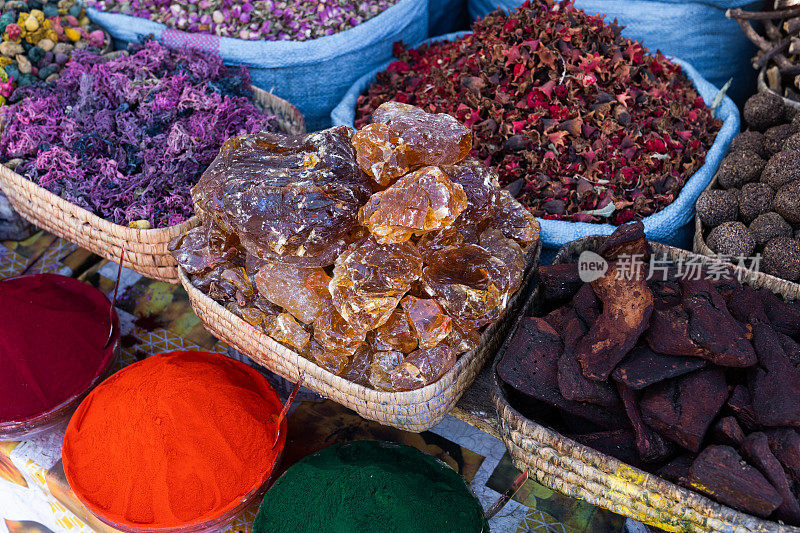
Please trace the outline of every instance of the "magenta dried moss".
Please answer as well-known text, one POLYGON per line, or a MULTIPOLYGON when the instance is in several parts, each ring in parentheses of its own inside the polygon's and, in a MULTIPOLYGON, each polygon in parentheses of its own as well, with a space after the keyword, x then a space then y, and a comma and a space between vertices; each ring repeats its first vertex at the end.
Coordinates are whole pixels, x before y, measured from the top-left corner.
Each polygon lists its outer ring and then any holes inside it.
POLYGON ((154 228, 175 225, 190 218, 194 213, 189 191, 216 156, 222 143, 229 137, 241 134, 276 130, 275 117, 261 112, 251 103, 250 79, 246 68, 225 67, 219 57, 192 50, 169 50, 153 40, 141 45, 131 45, 130 54, 109 60, 93 53, 77 50, 57 81, 20 88, 13 94, 14 103, 0 110, 4 127, 0 141, 0 161, 15 167, 16 172, 69 201, 117 224, 146 220, 154 228))

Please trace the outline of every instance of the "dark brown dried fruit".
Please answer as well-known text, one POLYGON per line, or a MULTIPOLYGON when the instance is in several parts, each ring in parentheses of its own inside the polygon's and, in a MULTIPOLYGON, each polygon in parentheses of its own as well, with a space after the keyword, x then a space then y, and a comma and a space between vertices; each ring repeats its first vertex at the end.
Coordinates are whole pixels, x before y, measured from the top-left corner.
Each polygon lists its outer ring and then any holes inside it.
POLYGON ((759 132, 750 130, 741 133, 734 138, 730 148, 731 152, 747 150, 757 153, 762 158, 766 158, 766 153, 765 144, 766 140, 763 134, 759 132))
POLYGON ((771 207, 771 203, 775 193, 771 187, 763 183, 747 183, 741 189, 741 193, 739 196, 739 216, 742 221, 748 224, 760 215, 769 211, 771 207))
POLYGON ((725 504, 758 516, 767 517, 781 504, 781 496, 757 469, 745 463, 732 447, 712 445, 703 450, 695 460, 690 469, 689 483, 693 489, 708 495, 725 504))
POLYGON ((640 402, 640 406, 644 420, 648 425, 656 429, 663 435, 691 451, 698 452, 707 430, 727 399, 728 392, 723 372, 717 368, 700 370, 673 380, 659 383, 646 390, 640 402))
POLYGON ((785 184, 777 190, 772 202, 772 210, 778 213, 791 224, 800 224, 800 180, 785 184))
POLYGON ((775 154, 784 149, 785 142, 797 131, 796 127, 790 123, 780 124, 767 129, 764 133, 765 143, 765 150, 770 155, 775 154))
POLYGON ((697 216, 704 225, 708 227, 714 227, 725 222, 736 221, 738 216, 738 212, 739 208, 737 199, 729 190, 719 189, 711 189, 703 192, 698 198, 696 205, 697 216))
POLYGON ((785 112, 784 105, 780 97, 772 93, 763 92, 759 92, 749 98, 745 103, 743 110, 743 117, 746 124, 751 128, 762 132, 773 126, 780 124, 785 118, 785 112))
POLYGON ((749 229, 754 239, 758 249, 763 248, 767 242, 776 237, 792 237, 793 233, 791 225, 787 222, 776 212, 770 211, 760 215, 750 224, 749 229))
POLYGON ((707 238, 707 244, 714 252, 720 255, 736 258, 741 257, 749 257, 755 249, 755 240, 745 225, 741 222, 726 222, 712 229, 707 238))
POLYGON ((762 176, 762 171, 766 173, 765 166, 767 163, 754 152, 744 151, 739 151, 728 154, 722 161, 717 172, 716 177, 720 186, 725 189, 737 189, 742 187, 746 183, 758 180, 762 176))
POLYGON ((696 357, 685 357, 661 354, 656 352, 645 346, 636 346, 617 367, 612 374, 614 380, 624 384, 630 388, 639 390, 659 382, 686 374, 706 366, 707 362, 696 357))
POLYGON ((776 237, 767 242, 764 248, 761 266, 763 272, 770 275, 777 276, 790 281, 797 281, 800 277, 800 242, 790 237, 776 237))

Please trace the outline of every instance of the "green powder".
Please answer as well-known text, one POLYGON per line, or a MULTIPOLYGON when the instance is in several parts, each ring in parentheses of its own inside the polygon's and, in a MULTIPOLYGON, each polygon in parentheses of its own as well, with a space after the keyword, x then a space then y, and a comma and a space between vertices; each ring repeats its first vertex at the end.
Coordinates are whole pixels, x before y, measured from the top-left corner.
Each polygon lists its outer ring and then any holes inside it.
POLYGON ((334 445, 302 460, 290 468, 267 493, 254 523, 254 533, 355 533, 377 531, 389 533, 478 533, 488 531, 480 505, 463 480, 455 471, 428 455, 412 447, 376 441, 358 441, 334 445))

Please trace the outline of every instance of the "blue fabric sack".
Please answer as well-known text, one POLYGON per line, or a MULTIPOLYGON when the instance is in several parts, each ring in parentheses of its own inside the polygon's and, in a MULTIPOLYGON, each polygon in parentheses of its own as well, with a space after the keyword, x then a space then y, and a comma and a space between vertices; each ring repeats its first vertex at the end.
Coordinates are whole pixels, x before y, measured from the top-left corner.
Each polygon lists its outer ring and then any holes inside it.
POLYGON ((470 21, 467 6, 467 0, 429 0, 429 12, 428 35, 435 36, 462 30, 469 29, 470 21))
POLYGON ((195 34, 169 29, 162 24, 136 17, 87 9, 90 19, 108 31, 118 46, 140 41, 149 35, 153 35, 167 46, 187 46, 218 52, 226 64, 248 66, 254 86, 271 92, 295 105, 304 114, 309 131, 329 127, 331 109, 339 102, 346 91, 360 76, 392 58, 393 42, 402 40, 407 43, 417 42, 426 37, 428 29, 428 0, 402 0, 377 16, 348 30, 332 35, 306 41, 252 41, 209 35, 195 34))
MULTIPOLYGON (((686 246, 687 226, 691 224, 695 213, 695 202, 704 189, 708 186, 735 136, 739 133, 740 121, 738 109, 731 99, 725 96, 716 111, 716 116, 724 122, 712 146, 707 153, 704 164, 686 183, 675 201, 660 211, 643 219, 646 234, 651 240, 677 246, 686 246)), ((543 246, 550 248, 559 247, 582 236, 611 234, 617 227, 610 224, 599 224, 539 219, 543 246)), ((331 114, 333 125, 345 125, 353 127, 357 99, 374 81, 377 73, 387 68, 388 63, 361 77, 347 93, 331 114)), ((716 87, 707 81, 689 64, 679 59, 673 59, 690 79, 708 106, 719 92, 716 87)), ((452 40, 469 32, 459 32, 424 41, 452 40)))
MULTIPOLYGON (((684 0, 575 0, 575 6, 590 14, 605 14, 607 23, 616 19, 625 27, 621 35, 643 42, 651 51, 660 50, 666 55, 678 57, 694 66, 706 80, 720 88, 732 77, 733 83, 727 93, 736 102, 743 105, 745 99, 755 92, 756 73, 751 65, 751 58, 756 54, 755 46, 746 38, 736 21, 725 17, 725 11, 729 8, 742 8, 746 10, 761 10, 762 0, 706 0, 691 2, 684 0)), ((499 8, 509 11, 523 4, 522 0, 467 0, 471 22, 499 8)))

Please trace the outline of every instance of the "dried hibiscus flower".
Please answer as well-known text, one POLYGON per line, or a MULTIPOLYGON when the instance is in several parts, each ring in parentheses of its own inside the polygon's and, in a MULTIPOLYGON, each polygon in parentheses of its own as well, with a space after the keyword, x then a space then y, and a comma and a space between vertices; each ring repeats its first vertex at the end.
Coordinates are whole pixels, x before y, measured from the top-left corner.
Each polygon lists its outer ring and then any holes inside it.
POLYGON ((452 114, 474 131, 473 155, 499 171, 501 184, 519 192, 517 198, 537 216, 549 219, 620 224, 653 214, 674 201, 690 176, 701 167, 722 123, 713 116, 680 67, 659 53, 651 54, 641 43, 622 37, 616 23, 606 24, 600 16, 588 15, 568 1, 541 0, 525 3, 513 13, 495 12, 475 24, 473 33, 455 40, 424 45, 415 50, 396 44, 396 59, 357 102, 356 126, 370 123, 374 110, 389 100, 416 105, 430 112, 452 114))

